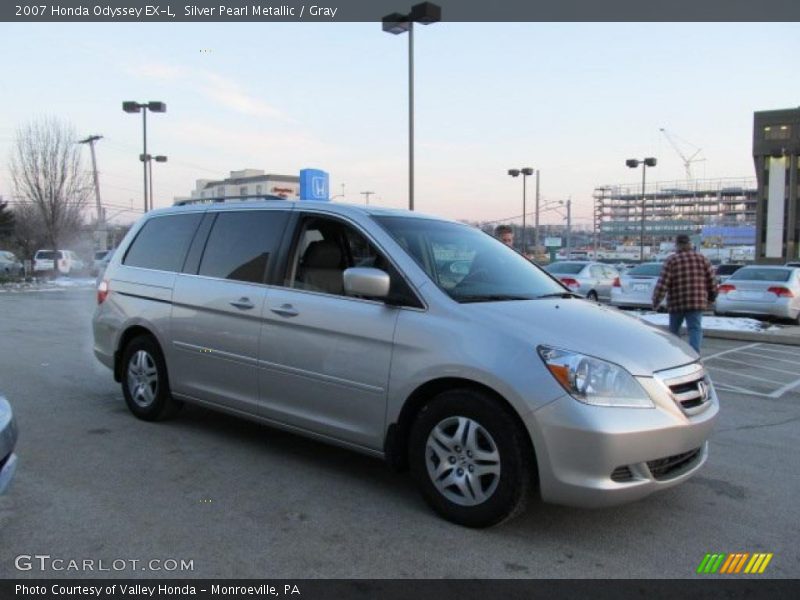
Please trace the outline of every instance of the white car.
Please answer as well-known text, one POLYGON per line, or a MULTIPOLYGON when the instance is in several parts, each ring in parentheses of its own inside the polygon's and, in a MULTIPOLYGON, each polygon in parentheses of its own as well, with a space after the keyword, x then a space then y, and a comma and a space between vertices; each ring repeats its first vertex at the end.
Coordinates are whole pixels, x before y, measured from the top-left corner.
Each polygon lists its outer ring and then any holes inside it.
POLYGON ((54 257, 57 263, 57 269, 60 274, 67 275, 85 270, 85 263, 73 252, 69 250, 59 250, 55 252, 52 250, 38 250, 34 256, 33 267, 33 272, 47 272, 55 270, 54 261, 54 257))
MULTIPOLYGON (((611 305, 622 308, 642 308, 647 309, 652 308, 652 296, 655 285, 659 278, 664 264, 663 262, 651 262, 638 265, 622 274, 614 281, 611 292, 611 305)), ((665 306, 663 301, 661 306, 665 306)))

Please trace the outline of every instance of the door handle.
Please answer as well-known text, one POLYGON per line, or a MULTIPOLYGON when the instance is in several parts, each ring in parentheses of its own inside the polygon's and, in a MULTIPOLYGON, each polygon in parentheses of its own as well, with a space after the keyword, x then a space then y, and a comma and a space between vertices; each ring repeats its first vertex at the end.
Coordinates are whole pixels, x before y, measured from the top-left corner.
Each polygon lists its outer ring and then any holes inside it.
POLYGON ((243 297, 238 300, 229 302, 229 304, 237 308, 245 310, 249 310, 254 308, 255 306, 248 297, 243 297))
POLYGON ((289 317, 299 316, 299 311, 294 308, 291 304, 284 304, 279 307, 270 309, 272 312, 282 316, 289 317))

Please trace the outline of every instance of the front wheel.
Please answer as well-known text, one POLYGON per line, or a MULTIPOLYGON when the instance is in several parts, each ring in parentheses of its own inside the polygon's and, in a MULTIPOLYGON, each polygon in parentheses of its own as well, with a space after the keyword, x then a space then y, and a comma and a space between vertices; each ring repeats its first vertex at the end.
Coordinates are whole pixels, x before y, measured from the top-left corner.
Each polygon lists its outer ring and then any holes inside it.
POLYGON ((533 478, 533 456, 524 430, 514 417, 495 398, 478 391, 465 389, 445 392, 437 396, 420 411, 412 428, 409 443, 409 461, 412 474, 426 502, 445 519, 470 527, 488 527, 513 517, 523 511, 530 492, 533 478))
POLYGON ((122 388, 126 403, 133 414, 141 419, 149 421, 163 420, 175 414, 181 406, 180 402, 172 398, 169 388, 166 365, 160 349, 154 339, 148 336, 141 336, 133 339, 126 347, 123 356, 123 365, 122 388))

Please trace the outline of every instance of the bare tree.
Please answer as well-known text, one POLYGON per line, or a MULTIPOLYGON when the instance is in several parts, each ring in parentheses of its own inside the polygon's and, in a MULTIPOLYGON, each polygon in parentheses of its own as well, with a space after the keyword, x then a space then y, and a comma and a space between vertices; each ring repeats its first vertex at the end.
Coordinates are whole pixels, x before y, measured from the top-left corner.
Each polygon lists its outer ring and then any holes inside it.
POLYGON ((41 247, 48 242, 45 238, 45 230, 40 212, 34 204, 30 202, 22 202, 16 204, 13 210, 14 220, 14 226, 12 238, 16 246, 21 252, 22 259, 32 259, 33 255, 37 249, 41 247))
POLYGON ((67 123, 54 118, 44 118, 30 122, 17 130, 10 160, 10 170, 13 186, 20 204, 14 209, 22 214, 33 208, 43 230, 41 235, 53 250, 58 250, 64 242, 77 235, 83 222, 83 211, 90 189, 89 175, 81 166, 81 155, 74 129, 67 123))

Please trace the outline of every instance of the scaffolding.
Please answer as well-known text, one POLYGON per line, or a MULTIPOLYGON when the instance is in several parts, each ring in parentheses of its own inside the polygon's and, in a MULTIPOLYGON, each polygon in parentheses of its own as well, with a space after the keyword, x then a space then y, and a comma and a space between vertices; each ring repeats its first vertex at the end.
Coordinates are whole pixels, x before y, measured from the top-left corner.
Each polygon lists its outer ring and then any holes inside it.
POLYGON ((645 243, 653 245, 673 239, 675 235, 683 233, 694 235, 700 234, 704 226, 751 227, 755 225, 758 192, 755 178, 720 178, 714 179, 651 182, 646 185, 643 194, 641 185, 631 184, 608 185, 596 188, 594 195, 594 219, 601 244, 638 242, 644 221, 645 243))

